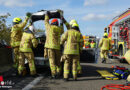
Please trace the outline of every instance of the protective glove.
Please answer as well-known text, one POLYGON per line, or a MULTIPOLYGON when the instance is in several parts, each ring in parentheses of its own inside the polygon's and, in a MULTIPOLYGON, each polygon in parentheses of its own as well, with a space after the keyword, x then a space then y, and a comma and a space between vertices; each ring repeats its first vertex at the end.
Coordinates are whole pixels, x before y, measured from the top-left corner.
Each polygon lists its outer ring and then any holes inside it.
POLYGON ((56 10, 60 13, 60 16, 62 19, 63 15, 63 11, 59 9, 56 10))
POLYGON ((67 22, 63 16, 61 18, 64 24, 65 23, 67 22))
POLYGON ((31 17, 32 14, 29 12, 27 12, 26 15, 28 18, 31 17))
POLYGON ((60 61, 60 62, 64 62, 66 59, 65 55, 62 55, 60 61))
POLYGON ((33 23, 31 19, 29 21, 29 25, 32 25, 33 23))
POLYGON ((48 11, 47 10, 45 14, 49 16, 50 12, 48 11))
POLYGON ((63 11, 59 9, 56 10, 60 13, 63 14, 63 11))

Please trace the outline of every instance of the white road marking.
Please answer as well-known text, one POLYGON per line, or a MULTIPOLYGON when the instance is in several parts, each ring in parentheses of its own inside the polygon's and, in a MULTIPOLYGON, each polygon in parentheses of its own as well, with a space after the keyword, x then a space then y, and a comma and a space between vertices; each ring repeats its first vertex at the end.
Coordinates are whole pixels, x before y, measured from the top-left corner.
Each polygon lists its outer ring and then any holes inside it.
POLYGON ((36 78, 35 79, 22 89, 23 90, 29 90, 35 86, 39 81, 40 83, 40 80, 44 77, 42 76, 36 78))

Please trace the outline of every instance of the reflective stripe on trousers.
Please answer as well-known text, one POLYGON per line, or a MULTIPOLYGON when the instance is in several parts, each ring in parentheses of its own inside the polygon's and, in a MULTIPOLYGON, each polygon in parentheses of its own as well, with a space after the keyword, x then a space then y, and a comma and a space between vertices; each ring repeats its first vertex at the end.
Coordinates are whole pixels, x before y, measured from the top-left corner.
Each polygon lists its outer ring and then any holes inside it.
POLYGON ((64 78, 69 78, 69 72, 70 68, 68 67, 70 67, 70 63, 72 63, 71 67, 72 65, 72 68, 73 78, 77 78, 77 61, 79 61, 79 55, 66 55, 66 59, 64 63, 64 78))
POLYGON ((77 76, 77 71, 72 71, 73 75, 75 75, 76 74, 77 76))
POLYGON ((60 55, 61 57, 60 53, 61 55, 60 50, 52 49, 48 49, 48 54, 50 66, 51 70, 52 76, 56 75, 56 74, 61 72, 61 67, 60 64, 61 66, 60 61, 60 55))
POLYGON ((34 57, 33 53, 25 53, 21 52, 20 54, 20 58, 18 71, 21 72, 24 70, 20 68, 24 68, 25 61, 25 57, 27 59, 29 63, 30 73, 32 75, 36 74, 36 71, 34 61, 34 57))
POLYGON ((66 74, 69 74, 69 70, 64 70, 65 75, 66 74))

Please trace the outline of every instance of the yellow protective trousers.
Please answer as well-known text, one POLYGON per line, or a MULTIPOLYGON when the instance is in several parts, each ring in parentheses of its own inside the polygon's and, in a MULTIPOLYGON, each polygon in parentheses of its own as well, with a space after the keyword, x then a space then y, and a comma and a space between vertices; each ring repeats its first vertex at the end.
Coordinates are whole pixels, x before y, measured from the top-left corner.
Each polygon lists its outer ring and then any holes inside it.
POLYGON ((108 55, 108 50, 102 50, 101 49, 100 54, 101 59, 107 59, 108 55))
POLYGON ((14 65, 13 66, 14 68, 18 68, 19 60, 19 47, 15 47, 13 48, 14 54, 14 65))
POLYGON ((64 62, 64 78, 69 78, 70 66, 72 66, 72 71, 74 80, 75 79, 77 79, 77 61, 79 61, 79 55, 66 55, 66 60, 64 62))
POLYGON ((19 62, 18 73, 21 75, 25 69, 24 65, 25 63, 25 59, 27 59, 29 64, 30 72, 31 75, 35 75, 36 74, 36 70, 34 62, 34 54, 31 52, 20 52, 20 55, 19 60, 20 58, 19 62))
POLYGON ((60 50, 52 49, 48 49, 48 54, 50 66, 51 71, 51 75, 54 76, 57 74, 60 74, 61 72, 61 63, 60 62, 61 54, 60 50))

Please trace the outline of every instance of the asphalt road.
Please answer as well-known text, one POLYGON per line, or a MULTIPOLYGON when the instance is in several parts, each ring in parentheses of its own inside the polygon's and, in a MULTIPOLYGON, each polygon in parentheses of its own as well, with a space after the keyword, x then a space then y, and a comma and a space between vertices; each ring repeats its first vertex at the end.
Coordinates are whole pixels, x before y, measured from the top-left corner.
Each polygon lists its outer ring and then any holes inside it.
MULTIPOLYGON (((117 65, 124 66, 130 69, 130 66, 127 64, 105 64, 97 63, 99 64, 93 63, 81 63, 83 72, 82 76, 78 77, 78 81, 73 81, 70 77, 70 81, 66 82, 61 79, 54 80, 49 78, 50 74, 49 69, 44 67, 45 68, 39 68, 38 71, 39 76, 37 77, 31 77, 28 75, 24 77, 17 77, 12 74, 11 70, 7 72, 9 74, 4 77, 4 81, 11 81, 15 84, 9 89, 5 89, 8 90, 22 90, 20 89, 27 90, 56 90, 60 89, 58 90, 100 90, 102 86, 106 85, 107 84, 122 84, 126 83, 126 80, 106 80, 101 77, 96 71, 97 70, 101 69, 111 71, 111 66, 113 65, 117 65)), ((0 90, 2 90, 1 87, 0 90)))
MULTIPOLYGON (((100 69, 103 70, 101 69, 111 71, 111 66, 115 64, 94 64, 86 63, 82 63, 83 75, 77 79, 79 80, 77 81, 73 81, 71 78, 70 81, 66 82, 61 79, 57 80, 51 80, 47 78, 43 78, 36 86, 31 89, 32 90, 37 90, 35 89, 40 90, 100 90, 102 86, 106 85, 107 84, 122 84, 126 83, 126 80, 106 80, 101 77, 101 76, 95 71, 100 69)), ((130 66, 125 64, 120 64, 121 65, 121 66, 125 66, 129 68, 130 68, 130 66)), ((119 65, 119 64, 117 64, 115 65, 119 65)))

